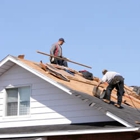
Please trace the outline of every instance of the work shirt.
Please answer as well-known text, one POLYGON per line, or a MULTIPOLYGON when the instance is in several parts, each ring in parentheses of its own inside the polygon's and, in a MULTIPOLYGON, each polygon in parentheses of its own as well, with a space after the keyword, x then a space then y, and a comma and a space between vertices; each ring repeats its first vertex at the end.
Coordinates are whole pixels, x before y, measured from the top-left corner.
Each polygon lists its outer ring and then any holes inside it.
POLYGON ((102 78, 101 82, 106 82, 110 83, 112 79, 116 76, 121 76, 120 73, 109 71, 110 72, 106 72, 106 73, 102 78))
POLYGON ((61 45, 60 45, 57 43, 56 43, 52 45, 50 52, 50 54, 56 56, 60 56, 61 58, 62 54, 62 49, 61 45))

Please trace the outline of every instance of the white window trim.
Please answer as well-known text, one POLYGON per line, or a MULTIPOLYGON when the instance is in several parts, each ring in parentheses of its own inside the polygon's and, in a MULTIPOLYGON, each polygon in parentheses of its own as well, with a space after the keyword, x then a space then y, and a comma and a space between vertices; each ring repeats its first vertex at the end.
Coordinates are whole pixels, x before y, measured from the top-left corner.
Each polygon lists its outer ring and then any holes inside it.
MULTIPOLYGON (((4 104, 3 102, 4 106, 3 111, 3 115, 2 119, 10 119, 25 118, 30 118, 31 116, 31 102, 32 88, 32 84, 28 84, 24 85, 9 85, 4 88, 5 92, 4 90, 4 104), (14 116, 6 116, 7 114, 7 94, 6 89, 18 88, 22 88, 23 87, 30 87, 30 105, 29 110, 30 110, 28 115, 19 115, 19 109, 18 111, 18 115, 14 116)), ((18 99, 18 105, 19 103, 19 97, 18 99)), ((19 95, 19 92, 18 93, 19 95)))

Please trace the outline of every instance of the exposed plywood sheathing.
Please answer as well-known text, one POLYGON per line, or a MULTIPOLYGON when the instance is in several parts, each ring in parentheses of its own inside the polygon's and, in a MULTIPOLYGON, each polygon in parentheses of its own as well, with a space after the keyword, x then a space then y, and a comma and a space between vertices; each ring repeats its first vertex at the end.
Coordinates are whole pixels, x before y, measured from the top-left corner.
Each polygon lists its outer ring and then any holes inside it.
MULTIPOLYGON (((40 65, 40 63, 33 62, 28 60, 20 59, 18 59, 22 62, 35 70, 36 70, 41 73, 54 80, 74 90, 86 93, 92 96, 93 96, 92 91, 94 86, 95 86, 98 84, 97 79, 100 79, 98 78, 95 80, 88 80, 81 76, 81 72, 79 75, 79 72, 75 70, 73 70, 69 68, 64 67, 53 64, 44 64, 40 65), (53 74, 49 71, 47 69, 47 65, 50 70, 50 67, 53 71, 57 72, 68 79, 70 79, 66 81, 59 77, 59 78, 53 74), (70 74, 63 70, 67 69, 72 72, 74 73, 74 75, 70 74)), ((130 88, 126 85, 125 84, 125 88, 126 92, 124 96, 123 97, 123 103, 124 103, 130 106, 140 108, 140 101, 138 95, 130 88)), ((116 90, 113 90, 111 97, 111 101, 112 100, 116 102, 117 99, 116 90)), ((100 88, 103 89, 107 87, 107 84, 102 84, 100 88)))

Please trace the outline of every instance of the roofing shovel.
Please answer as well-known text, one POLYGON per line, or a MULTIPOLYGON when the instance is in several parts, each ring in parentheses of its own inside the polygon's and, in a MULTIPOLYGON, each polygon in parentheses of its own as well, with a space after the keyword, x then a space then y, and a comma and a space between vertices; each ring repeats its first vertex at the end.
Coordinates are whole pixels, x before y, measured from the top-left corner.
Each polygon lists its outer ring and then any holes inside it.
POLYGON ((98 87, 94 86, 93 89, 92 93, 93 93, 94 96, 100 99, 104 99, 105 98, 106 90, 104 89, 102 89, 98 87))

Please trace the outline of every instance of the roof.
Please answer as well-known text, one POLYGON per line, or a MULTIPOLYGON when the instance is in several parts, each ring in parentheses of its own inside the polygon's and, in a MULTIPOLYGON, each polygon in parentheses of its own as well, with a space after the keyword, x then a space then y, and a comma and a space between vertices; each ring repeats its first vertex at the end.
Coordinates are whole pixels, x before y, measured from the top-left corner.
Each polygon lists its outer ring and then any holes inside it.
MULTIPOLYGON (((24 68, 39 77, 59 88, 64 91, 68 94, 72 94, 76 96, 76 98, 79 98, 85 102, 90 106, 99 110, 124 126, 126 126, 125 128, 121 129, 116 126, 115 125, 115 129, 112 129, 112 131, 120 130, 129 131, 139 131, 140 125, 140 102, 139 97, 132 89, 125 85, 126 94, 123 98, 123 108, 121 109, 116 108, 113 104, 110 105, 105 103, 100 99, 94 96, 92 92, 94 87, 98 84, 99 78, 97 77, 93 80, 88 80, 83 77, 78 71, 68 68, 63 67, 58 65, 46 64, 42 62, 34 62, 29 60, 25 60, 25 59, 12 56, 9 55, 0 62, 0 75, 1 75, 5 72, 11 67, 16 64, 24 68)), ((111 96, 111 100, 115 103, 117 98, 116 94, 116 91, 114 90, 111 96)), ((104 90, 104 88, 108 85, 104 84, 100 89, 100 90, 104 90)), ((93 128, 95 133, 95 129, 96 128, 92 126, 92 132, 93 134, 93 128)), ((105 128, 107 127, 103 127, 102 126, 103 132, 105 128)), ((109 129, 110 133, 111 131, 110 127, 109 129)), ((79 127, 81 128, 83 127, 82 126, 79 127)), ((85 127, 84 126, 83 129, 85 129, 85 127)), ((10 130, 9 128, 9 132, 10 134, 10 130)), ((89 128, 88 126, 86 129, 89 128)), ((73 133, 75 132, 70 131, 73 133)), ((64 126, 61 127, 64 128, 64 126)), ((23 130, 22 127, 21 130, 23 130)), ((47 128, 46 131, 47 133, 47 128)), ((40 135, 35 135, 38 136, 40 135)))
MULTIPOLYGON (((66 68, 62 67, 52 64, 48 64, 47 67, 49 66, 49 70, 51 68, 60 74, 63 75, 63 78, 61 77, 58 78, 57 76, 53 74, 53 72, 45 70, 43 70, 43 66, 40 65, 40 62, 33 62, 28 60, 22 59, 20 59, 16 57, 13 57, 25 65, 31 68, 35 71, 39 72, 41 74, 46 76, 45 78, 49 79, 49 82, 53 80, 61 84, 65 85, 65 86, 77 91, 87 93, 89 95, 93 96, 92 90, 93 92, 93 87, 98 84, 97 80, 99 79, 97 77, 96 80, 91 81, 86 79, 77 71, 69 68, 68 70, 73 71, 74 73, 74 75, 67 73, 69 72, 64 71, 65 69, 66 68), (66 80, 67 79, 69 80, 66 80)), ((139 96, 129 87, 125 85, 125 96, 123 97, 124 101, 124 103, 130 106, 135 108, 135 107, 140 109, 140 96, 139 96)), ((116 91, 114 90, 111 96, 113 101, 116 101, 117 97, 116 95, 116 91)), ((100 88, 101 90, 105 88, 107 86, 104 84, 101 86, 104 88, 100 88)), ((51 83, 54 84, 54 82, 51 83)), ((57 84, 56 84, 57 86, 59 85, 57 84)), ((67 89, 66 91, 68 92, 67 89)), ((71 94, 70 92, 69 94, 71 94)))
POLYGON ((137 124, 136 121, 140 121, 140 110, 137 110, 126 105, 121 105, 124 107, 121 109, 115 108, 113 104, 107 104, 105 103, 101 100, 95 97, 90 96, 84 93, 75 91, 75 92, 72 93, 79 98, 83 99, 81 100, 88 99, 86 102, 90 105, 98 110, 102 111, 104 113, 108 116, 124 125, 128 127, 140 127, 140 124, 137 124), (80 95, 82 96, 77 96, 80 95))

